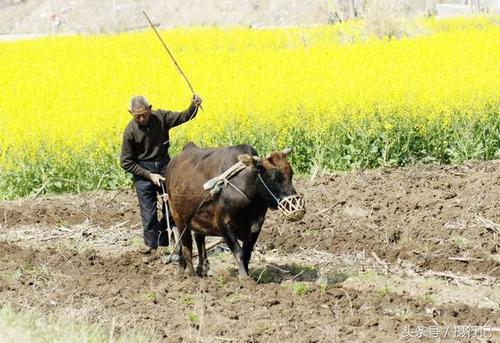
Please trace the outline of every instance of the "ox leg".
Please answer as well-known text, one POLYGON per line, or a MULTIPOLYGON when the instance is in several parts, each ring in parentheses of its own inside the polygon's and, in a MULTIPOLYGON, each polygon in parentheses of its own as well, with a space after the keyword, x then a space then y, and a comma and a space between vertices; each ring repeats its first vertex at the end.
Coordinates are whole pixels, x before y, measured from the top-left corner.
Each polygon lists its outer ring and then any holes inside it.
POLYGON ((244 242, 243 243, 243 264, 245 269, 248 275, 249 269, 248 269, 250 258, 251 260, 251 255, 256 242, 259 235, 260 231, 256 232, 252 232, 250 236, 250 239, 244 242))
POLYGON ((209 267, 208 263, 208 259, 206 251, 205 241, 205 237, 204 235, 200 235, 195 233, 194 235, 197 246, 198 252, 198 264, 196 272, 198 276, 207 276, 208 271, 209 267))
POLYGON ((181 243, 178 247, 179 261, 179 270, 182 272, 184 272, 186 268, 186 261, 183 254, 182 244, 181 243))
POLYGON ((188 226, 185 230, 184 234, 182 237, 182 248, 181 250, 182 254, 182 258, 180 258, 184 260, 185 265, 184 269, 188 269, 187 270, 188 275, 192 276, 196 275, 193 267, 192 258, 192 236, 191 231, 189 227, 188 226))
POLYGON ((232 252, 234 256, 239 267, 239 277, 248 277, 248 273, 244 266, 243 259, 243 251, 233 231, 230 226, 224 225, 222 230, 222 234, 225 241, 228 246, 232 252))
MULTIPOLYGON (((177 245, 177 251, 172 251, 171 253, 177 253, 179 256, 179 268, 180 272, 184 272, 186 268, 186 259, 184 258, 183 247, 183 243, 184 235, 188 233, 184 232, 183 237, 180 237, 179 228, 174 228, 173 233, 174 233, 175 241, 177 245)), ((175 216, 176 222, 182 229, 183 232, 185 230, 188 231, 188 229, 184 223, 180 218, 176 217, 175 216)))

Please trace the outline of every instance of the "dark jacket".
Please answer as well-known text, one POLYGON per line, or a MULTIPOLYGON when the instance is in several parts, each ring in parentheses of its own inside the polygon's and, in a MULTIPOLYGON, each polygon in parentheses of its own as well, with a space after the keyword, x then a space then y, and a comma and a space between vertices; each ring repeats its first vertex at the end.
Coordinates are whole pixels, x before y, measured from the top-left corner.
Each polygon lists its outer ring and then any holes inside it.
POLYGON ((140 165, 140 161, 157 161, 169 159, 168 151, 169 145, 169 130, 195 117, 197 113, 197 107, 193 103, 189 108, 182 112, 175 112, 161 109, 152 111, 147 126, 140 126, 133 118, 129 123, 125 129, 123 136, 120 163, 123 169, 137 176, 141 176, 145 178, 149 178, 150 172, 140 165))

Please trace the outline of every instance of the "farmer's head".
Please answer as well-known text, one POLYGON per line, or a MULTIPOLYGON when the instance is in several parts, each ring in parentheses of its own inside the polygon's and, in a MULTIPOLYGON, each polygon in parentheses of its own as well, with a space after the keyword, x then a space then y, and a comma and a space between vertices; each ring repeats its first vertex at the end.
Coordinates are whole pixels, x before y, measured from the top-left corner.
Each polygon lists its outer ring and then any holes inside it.
POLYGON ((151 109, 152 107, 144 96, 132 96, 130 103, 129 111, 134 118, 134 119, 138 124, 143 126, 148 124, 151 113, 151 109))

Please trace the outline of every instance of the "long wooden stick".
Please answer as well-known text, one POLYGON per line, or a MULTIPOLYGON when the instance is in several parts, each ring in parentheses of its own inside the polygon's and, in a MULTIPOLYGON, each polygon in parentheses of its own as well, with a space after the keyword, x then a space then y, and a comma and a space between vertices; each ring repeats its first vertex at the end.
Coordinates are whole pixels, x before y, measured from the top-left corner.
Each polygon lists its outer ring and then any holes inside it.
MULTIPOLYGON (((158 32, 154 25, 145 11, 142 11, 147 20, 159 39, 165 49, 174 63, 176 67, 187 83, 193 95, 195 94, 195 92, 190 82, 187 77, 184 73, 171 52, 158 32)), ((203 108, 200 104, 200 108, 203 109, 203 108)))

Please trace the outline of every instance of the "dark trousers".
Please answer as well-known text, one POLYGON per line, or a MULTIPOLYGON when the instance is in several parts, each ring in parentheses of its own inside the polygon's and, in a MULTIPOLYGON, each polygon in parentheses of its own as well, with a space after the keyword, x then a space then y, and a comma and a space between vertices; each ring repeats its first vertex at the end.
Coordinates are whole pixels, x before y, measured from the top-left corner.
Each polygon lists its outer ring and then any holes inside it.
MULTIPOLYGON (((169 219, 172 227, 174 225, 172 218, 166 218, 166 213, 165 204, 162 202, 162 218, 158 220, 157 209, 158 194, 162 195, 162 188, 157 186, 150 180, 139 176, 134 176, 136 190, 139 202, 144 236, 144 243, 149 247, 155 249, 159 246, 168 246, 167 221, 169 219)), ((139 164, 145 169, 153 173, 159 174, 163 176, 165 175, 167 165, 169 160, 167 159, 160 161, 140 161, 139 164)))

